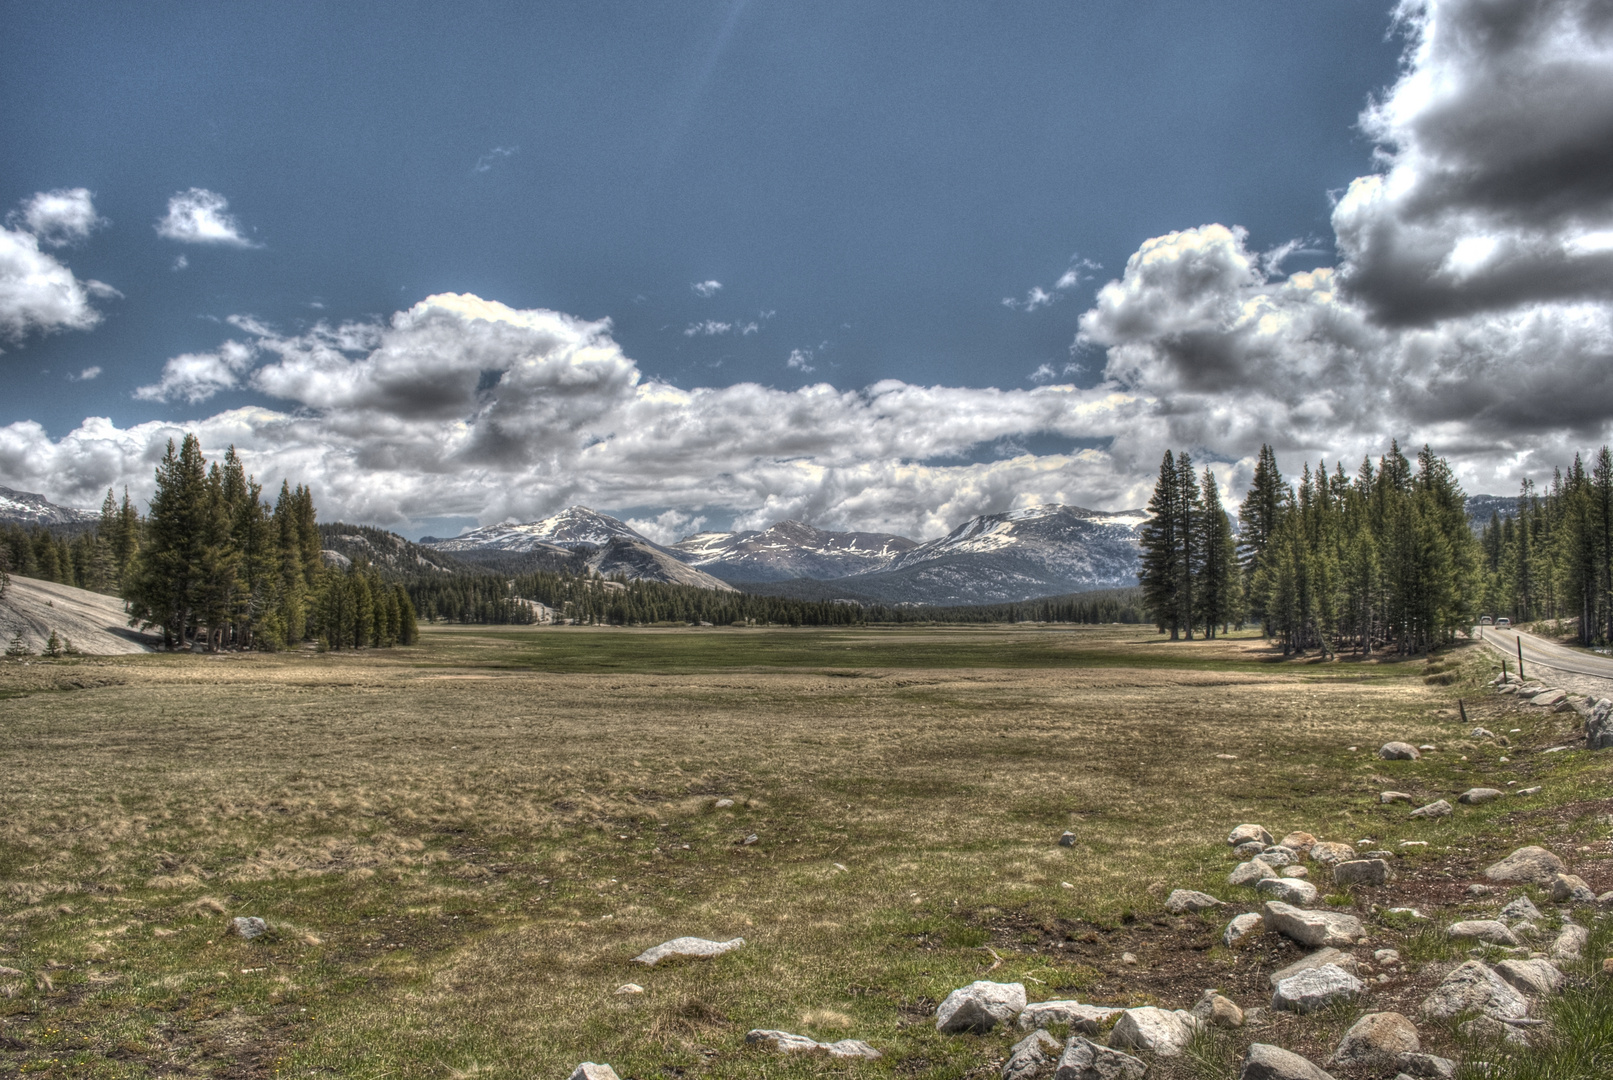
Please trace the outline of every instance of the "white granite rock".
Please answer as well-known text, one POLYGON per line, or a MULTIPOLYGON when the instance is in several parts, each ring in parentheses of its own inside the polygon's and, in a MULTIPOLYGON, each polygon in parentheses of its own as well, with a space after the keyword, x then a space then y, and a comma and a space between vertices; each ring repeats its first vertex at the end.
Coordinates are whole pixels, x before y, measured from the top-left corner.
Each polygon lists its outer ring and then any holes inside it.
POLYGON ((633 958, 632 962, 653 966, 668 958, 709 958, 718 956, 741 947, 746 943, 742 936, 723 942, 688 936, 673 939, 651 948, 633 958))
POLYGON ((1333 1080, 1332 1076, 1305 1058, 1288 1050, 1268 1044, 1255 1043, 1249 1047, 1243 1068, 1239 1075, 1239 1080, 1333 1080))
POLYGON ((1227 881, 1229 885, 1237 886, 1252 885, 1259 881, 1276 877, 1276 871, 1268 864, 1258 857, 1240 864, 1229 874, 1227 881))
POLYGON ((1181 1010, 1171 1011, 1149 1006, 1126 1010, 1118 1019, 1110 1035, 1109 1044, 1117 1049, 1147 1051, 1162 1056, 1179 1055, 1191 1040, 1196 1027, 1196 1021, 1191 1015, 1181 1010))
POLYGON ((1349 914, 1303 910, 1282 902, 1270 901, 1264 905, 1263 915, 1268 928, 1304 945, 1311 947, 1347 947, 1366 935, 1359 918, 1349 914))
POLYGON ((1269 878, 1255 882, 1255 888, 1260 895, 1286 903, 1298 906, 1314 904, 1320 895, 1316 887, 1307 881, 1289 878, 1269 878))
POLYGON ((1018 1016, 1018 1026, 1024 1030, 1043 1027, 1052 1024, 1065 1024, 1074 1032, 1092 1035, 1097 1034, 1123 1012, 1123 1008, 1084 1004, 1072 999, 1030 1003, 1018 1016))
POLYGON ((1145 1062, 1119 1050, 1097 1044, 1083 1037, 1077 1036, 1070 1039, 1060 1059, 1053 1080, 1142 1080, 1148 1068, 1145 1062))
POLYGON ((1355 1001, 1365 989, 1365 984, 1353 975, 1334 964, 1327 964, 1298 973, 1279 982, 1274 990, 1271 1005, 1273 1009, 1304 1014, 1314 1012, 1339 1002, 1355 1001))
POLYGON ((1567 980, 1564 974, 1548 959, 1508 959, 1497 964, 1494 969, 1498 975, 1520 992, 1533 997, 1547 996, 1559 992, 1567 980))
POLYGON ((1504 859, 1488 867, 1484 872, 1486 877, 1493 881, 1515 881, 1549 885, 1556 874, 1567 872, 1567 868, 1558 857, 1546 849, 1538 846, 1526 846, 1515 851, 1504 859))
POLYGON ((940 1005, 937 1012, 937 1030, 946 1033, 971 1032, 984 1033, 1000 1023, 1011 1023, 1026 1008, 1027 1002, 1025 989, 1022 983, 998 983, 979 979, 966 987, 953 990, 940 1005))
POLYGON ((1520 946, 1521 942, 1513 932, 1503 923, 1497 920, 1466 920, 1452 924, 1447 929, 1447 933, 1450 937, 1462 940, 1476 940, 1495 945, 1515 947, 1520 946))
POLYGON ((1527 1000, 1489 966, 1478 960, 1470 960, 1452 971, 1425 999, 1421 1008, 1423 1014, 1435 1019, 1449 1019, 1466 1012, 1482 1012, 1500 1019, 1520 1019, 1527 1016, 1529 1007, 1527 1000))
POLYGON ((1202 892, 1184 889, 1176 889, 1171 892, 1164 905, 1167 912, 1177 915, 1198 912, 1224 906, 1224 902, 1202 892))
POLYGON ((1261 928, 1263 924, 1263 916, 1258 913, 1245 913, 1234 917, 1228 924, 1223 933, 1223 943, 1229 946, 1261 928))

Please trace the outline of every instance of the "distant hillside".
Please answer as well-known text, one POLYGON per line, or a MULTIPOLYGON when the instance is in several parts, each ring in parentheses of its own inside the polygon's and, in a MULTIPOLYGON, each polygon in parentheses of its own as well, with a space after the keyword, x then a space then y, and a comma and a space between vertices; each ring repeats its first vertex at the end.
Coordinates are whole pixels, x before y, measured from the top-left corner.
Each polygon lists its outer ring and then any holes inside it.
POLYGON ((900 555, 918 546, 915 540, 892 534, 824 531, 795 520, 785 520, 760 531, 751 530, 734 533, 706 532, 685 538, 670 549, 684 561, 726 581, 784 581, 798 578, 833 579, 887 568, 900 555))
POLYGON ((1466 500, 1465 508, 1470 524, 1475 532, 1480 531, 1497 514, 1502 520, 1516 516, 1517 496, 1487 495, 1469 495, 1466 500))
POLYGON ((388 577, 418 574, 448 574, 468 568, 458 560, 410 541, 397 534, 371 526, 353 525, 338 522, 318 524, 322 545, 328 562, 346 567, 357 561, 367 562, 388 577))
POLYGON ((98 521, 99 513, 62 506, 52 503, 41 494, 24 492, 0 486, 0 524, 15 524, 27 526, 42 526, 54 529, 67 526, 67 531, 75 532, 98 521))

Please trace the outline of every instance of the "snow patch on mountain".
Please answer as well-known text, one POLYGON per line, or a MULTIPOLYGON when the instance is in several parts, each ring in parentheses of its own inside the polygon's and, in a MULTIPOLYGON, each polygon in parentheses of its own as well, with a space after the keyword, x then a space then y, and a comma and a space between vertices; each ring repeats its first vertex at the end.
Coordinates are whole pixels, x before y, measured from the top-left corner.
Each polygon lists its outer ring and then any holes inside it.
POLYGON ((771 581, 804 578, 827 580, 886 568, 899 555, 917 546, 914 540, 891 534, 824 531, 798 521, 785 520, 759 531, 751 530, 736 533, 706 532, 687 537, 671 549, 679 558, 716 576, 735 581, 771 581))
POLYGON ((42 494, 18 491, 0 485, 0 523, 31 525, 76 525, 97 521, 99 515, 93 512, 52 504, 42 494))

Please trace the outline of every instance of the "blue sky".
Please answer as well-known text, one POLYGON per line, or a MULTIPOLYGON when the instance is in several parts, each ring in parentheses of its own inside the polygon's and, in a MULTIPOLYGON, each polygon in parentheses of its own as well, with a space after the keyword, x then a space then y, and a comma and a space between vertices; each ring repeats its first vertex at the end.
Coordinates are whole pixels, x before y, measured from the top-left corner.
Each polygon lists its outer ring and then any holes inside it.
MULTIPOLYGON (((1096 293, 1105 283, 1157 289, 1187 312, 1204 301, 1125 274, 1129 257, 1170 232, 1226 226, 1161 249, 1173 259, 1208 257, 1233 287, 1272 298, 1289 273, 1336 266, 1377 345, 1349 340, 1354 366, 1407 349, 1404 325, 1441 329, 1508 308, 1433 291, 1403 312, 1387 297, 1424 295, 1371 258, 1370 228, 1344 233, 1336 202, 1354 181, 1441 151, 1436 129, 1489 107, 1476 89, 1441 116, 1415 112, 1414 77, 1454 62, 1429 30, 1490 17, 1473 1, 1414 5, 1397 29, 1384 3, 1323 0, 1314 3, 240 5, 0 4, 0 194, 28 283, 66 274, 84 290, 78 306, 13 316, 1 346, 0 481, 79 501, 108 483, 148 484, 150 446, 181 426, 239 442, 266 480, 301 470, 336 514, 423 532, 422 522, 534 516, 574 500, 647 516, 663 531, 786 515, 934 533, 954 517, 1043 498, 1114 506, 1132 503, 1163 445, 1188 445, 1235 482, 1262 438, 1297 462, 1450 425, 1439 409, 1358 419, 1287 393, 1270 425, 1217 417, 1218 356, 1238 348, 1233 326, 1146 326, 1096 293), (441 294, 468 295, 503 308, 436 307, 415 316, 522 327, 539 338, 509 349, 435 337, 402 343, 396 317, 441 294), (394 434, 426 413, 321 391, 288 367, 324 364, 323 382, 396 384, 388 358, 406 352, 420 386, 405 396, 450 401, 402 443, 394 434), (580 373, 632 392, 638 419, 566 396, 580 373), (1115 396, 1148 399, 1147 417, 1084 426, 1069 414, 1115 396), (819 445, 825 431, 865 432, 890 419, 899 399, 920 411, 859 450, 819 445), (558 347, 567 373, 517 394, 515 368, 558 347), (55 230, 37 195, 82 190, 77 220, 55 230), (655 413, 656 387, 681 391, 675 422, 655 413), (1405 110, 1362 127, 1363 109, 1403 99, 1405 110), (550 312, 570 329, 544 328, 503 312, 550 312), (1170 352, 1184 335, 1210 334, 1184 363, 1170 352), (1070 387, 1059 409, 1024 395, 1070 387), (994 479, 988 466, 1015 457, 1031 464, 994 479), (624 426, 671 424, 665 442, 624 426), (696 447, 688 430, 735 429, 696 447), (889 485, 906 468, 940 471, 889 485)), ((1595 433, 1591 422, 1525 425, 1539 458, 1595 433)), ((1515 470, 1449 431, 1477 486, 1511 481, 1515 470)), ((1565 7, 1593 70, 1606 41, 1571 3, 1565 7)), ((1320 370, 1297 353, 1282 361, 1289 375, 1320 370)), ((1582 305, 1583 282, 1543 300, 1582 305)), ((1418 221, 1380 212, 1407 236, 1418 221)))

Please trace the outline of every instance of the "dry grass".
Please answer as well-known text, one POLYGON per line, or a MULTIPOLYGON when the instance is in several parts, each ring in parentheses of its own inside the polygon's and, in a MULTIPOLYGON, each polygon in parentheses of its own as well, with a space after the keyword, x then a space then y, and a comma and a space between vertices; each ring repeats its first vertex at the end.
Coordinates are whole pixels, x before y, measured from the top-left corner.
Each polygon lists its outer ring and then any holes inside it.
MULTIPOLYGON (((142 657, 0 667, 1 720, 0 961, 27 976, 0 986, 0 1074, 126 1077, 166 1075, 420 1077, 565 1075, 578 1060, 611 1061, 624 1077, 814 1075, 848 1066, 768 1058, 742 1044, 747 1028, 774 1027, 873 1041, 888 1058, 863 1070, 962 1075, 1003 1053, 1003 1039, 941 1039, 932 1028, 933 1001, 972 977, 1025 978, 1035 999, 1128 977, 1110 958, 1008 940, 1002 925, 1122 927, 1177 886, 1225 891, 1224 833, 1241 819, 1341 840, 1434 836, 1433 861, 1468 835, 1407 826, 1391 837, 1374 797, 1387 765, 1366 753, 1387 739, 1450 741, 1449 688, 1425 685, 1423 664, 1269 664, 1249 640, 1162 647, 1137 631, 994 631, 707 632, 435 631, 420 650, 340 656, 142 657), (641 969, 627 960, 645 947, 679 934, 747 938, 747 947, 713 962, 641 969), (262 915, 271 933, 248 943, 226 933, 232 915, 262 915), (615 995, 630 980, 647 993, 615 995)), ((1166 1004, 1185 1007, 1201 987, 1184 984, 1166 1004)), ((1144 998, 1172 993, 1158 982, 1133 989, 1144 998)))

